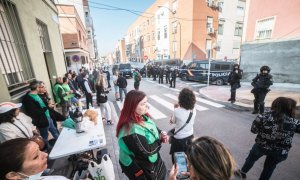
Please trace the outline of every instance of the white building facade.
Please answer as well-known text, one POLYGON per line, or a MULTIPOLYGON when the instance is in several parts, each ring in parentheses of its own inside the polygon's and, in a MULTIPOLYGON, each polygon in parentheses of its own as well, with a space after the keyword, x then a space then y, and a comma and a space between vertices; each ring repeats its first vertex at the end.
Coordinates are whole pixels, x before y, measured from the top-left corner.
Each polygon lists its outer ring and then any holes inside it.
POLYGON ((230 59, 239 59, 240 57, 240 48, 242 39, 244 22, 244 17, 246 5, 246 0, 234 0, 226 1, 224 0, 220 2, 222 7, 222 11, 220 11, 219 16, 219 24, 217 34, 217 43, 212 45, 217 51, 216 59, 221 59, 225 60, 230 59))

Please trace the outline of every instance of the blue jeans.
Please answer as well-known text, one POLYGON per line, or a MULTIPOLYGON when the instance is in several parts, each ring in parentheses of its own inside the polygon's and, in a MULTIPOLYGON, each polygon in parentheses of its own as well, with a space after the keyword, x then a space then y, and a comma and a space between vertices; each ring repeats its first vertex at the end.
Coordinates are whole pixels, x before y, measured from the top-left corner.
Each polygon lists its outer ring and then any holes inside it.
POLYGON ((120 100, 123 101, 123 94, 122 96, 123 93, 121 92, 124 92, 124 96, 128 95, 127 94, 127 88, 121 88, 119 87, 120 100))
POLYGON ((57 139, 59 135, 58 132, 53 123, 53 121, 50 117, 48 118, 49 126, 45 128, 39 128, 40 133, 43 138, 45 141, 46 142, 48 143, 48 130, 49 130, 54 138, 55 139, 57 139))
POLYGON ((246 157, 246 161, 243 166, 241 170, 243 173, 247 173, 253 166, 256 161, 261 157, 264 155, 266 155, 267 156, 265 161, 264 164, 263 170, 260 176, 259 180, 269 180, 273 172, 276 167, 276 165, 282 161, 286 160, 288 156, 288 152, 284 152, 281 150, 268 150, 263 148, 256 144, 254 144, 247 158, 246 157))

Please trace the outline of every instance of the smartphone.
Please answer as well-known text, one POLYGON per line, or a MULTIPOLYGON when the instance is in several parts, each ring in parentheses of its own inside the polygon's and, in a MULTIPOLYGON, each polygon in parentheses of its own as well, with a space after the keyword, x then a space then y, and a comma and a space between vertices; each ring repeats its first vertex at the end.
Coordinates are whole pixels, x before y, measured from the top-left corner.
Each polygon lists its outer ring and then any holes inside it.
POLYGON ((177 178, 180 179, 185 179, 189 177, 186 175, 182 175, 181 172, 186 172, 188 171, 187 167, 187 163, 186 159, 185 154, 184 152, 175 152, 174 154, 175 162, 178 167, 178 171, 177 178))

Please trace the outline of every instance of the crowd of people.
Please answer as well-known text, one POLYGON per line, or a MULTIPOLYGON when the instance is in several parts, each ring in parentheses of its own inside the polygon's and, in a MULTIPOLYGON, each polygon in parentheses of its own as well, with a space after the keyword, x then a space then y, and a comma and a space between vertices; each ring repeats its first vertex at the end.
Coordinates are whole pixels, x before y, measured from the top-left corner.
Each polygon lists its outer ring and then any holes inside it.
MULTIPOLYGON (((112 78, 115 100, 125 102, 115 129, 119 147, 119 162, 122 170, 129 179, 172 180, 178 179, 178 174, 182 174, 196 180, 230 180, 235 175, 246 179, 246 174, 260 157, 266 156, 264 167, 259 179, 266 180, 270 178, 277 164, 287 159, 294 133, 300 133, 300 122, 295 117, 296 101, 281 96, 273 101, 270 111, 265 111, 262 101, 267 91, 253 90, 255 95, 255 102, 259 108, 254 109, 255 114, 259 110, 259 114, 253 122, 251 132, 257 134, 254 144, 243 166, 239 169, 229 149, 217 139, 208 136, 200 137, 194 137, 194 123, 196 119, 196 112, 195 108, 196 100, 194 92, 187 88, 182 89, 178 96, 178 103, 174 104, 174 111, 170 121, 174 128, 171 135, 156 126, 149 111, 147 95, 139 89, 141 74, 136 68, 133 74, 134 90, 127 92, 127 79, 120 73, 114 72, 112 78), (169 174, 160 153, 161 148, 164 143, 170 143, 170 155, 173 165, 169 174), (185 152, 187 165, 188 172, 181 172, 174 156, 178 152, 185 152)), ((33 179, 41 176, 47 168, 47 152, 50 152, 52 147, 59 135, 57 123, 66 119, 72 117, 72 106, 82 106, 80 98, 86 97, 86 108, 94 107, 92 95, 96 94, 96 104, 101 110, 102 119, 109 124, 114 124, 108 99, 108 94, 111 89, 109 69, 99 70, 95 69, 90 73, 83 67, 78 74, 70 71, 63 77, 58 77, 53 88, 54 100, 48 92, 44 82, 40 81, 34 81, 29 84, 30 91, 24 97, 21 103, 17 104, 10 102, 0 103, 0 179, 33 179), (57 104, 61 107, 61 113, 56 109, 57 104), (48 130, 54 139, 49 140, 48 130), (36 136, 41 136, 45 146, 36 136), (20 111, 21 106, 24 113, 20 111)), ((253 81, 254 89, 267 83, 263 88, 269 88, 272 77, 269 73, 268 67, 262 67, 261 72, 253 81)), ((235 101, 236 89, 240 87, 239 81, 242 72, 236 64, 230 76, 231 84, 231 101, 235 101)), ((173 71, 169 67, 165 69, 161 68, 158 73, 159 83, 163 83, 163 77, 166 72, 166 82, 175 86, 176 76, 171 79, 173 71)), ((56 176, 51 179, 65 179, 64 177, 56 176)), ((156 75, 153 75, 153 80, 156 80, 156 75)))

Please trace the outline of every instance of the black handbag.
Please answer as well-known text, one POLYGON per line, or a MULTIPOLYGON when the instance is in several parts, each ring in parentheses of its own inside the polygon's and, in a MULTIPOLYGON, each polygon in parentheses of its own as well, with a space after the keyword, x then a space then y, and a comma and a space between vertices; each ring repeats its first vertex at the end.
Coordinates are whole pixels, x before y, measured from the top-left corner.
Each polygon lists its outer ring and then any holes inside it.
POLYGON ((183 129, 190 121, 193 114, 193 112, 191 112, 190 111, 189 116, 186 122, 181 128, 176 131, 175 132, 175 128, 173 128, 170 130, 169 130, 167 134, 169 135, 169 144, 173 144, 172 143, 174 140, 174 135, 175 135, 183 129))

